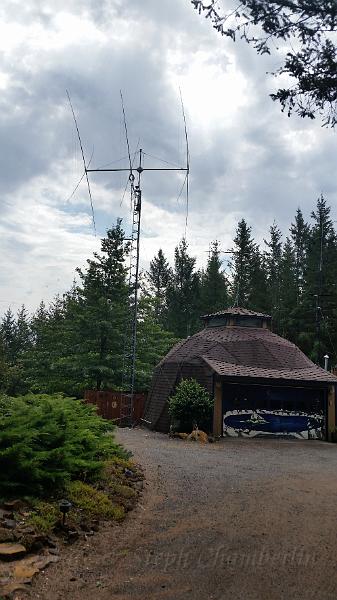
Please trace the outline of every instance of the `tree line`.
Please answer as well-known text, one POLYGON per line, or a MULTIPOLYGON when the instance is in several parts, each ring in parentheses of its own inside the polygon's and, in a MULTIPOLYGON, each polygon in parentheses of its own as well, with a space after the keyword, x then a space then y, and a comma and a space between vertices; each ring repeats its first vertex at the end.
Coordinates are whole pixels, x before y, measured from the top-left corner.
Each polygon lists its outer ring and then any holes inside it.
MULTIPOLYGON (((305 220, 302 211, 298 208, 285 240, 276 222, 271 225, 267 238, 259 245, 253 238, 252 229, 243 218, 238 223, 230 254, 223 255, 220 241, 211 242, 206 268, 196 269, 196 258, 190 255, 187 241, 183 238, 175 249, 174 264, 170 265, 161 248, 154 257, 147 272, 142 273, 139 305, 136 368, 136 389, 145 391, 149 387, 154 367, 178 339, 194 334, 201 328, 200 316, 234 305, 272 314, 274 331, 296 343, 313 360, 322 366, 326 352, 336 364, 337 328, 337 236, 327 201, 321 196, 311 214, 310 223, 305 220)), ((55 298, 48 306, 42 301, 34 314, 30 316, 23 305, 15 316, 9 307, 0 324, 0 390, 13 395, 29 392, 48 393, 61 392, 80 397, 87 388, 106 388, 121 389, 126 324, 130 310, 127 261, 130 247, 119 221, 101 241, 101 252, 88 259, 86 269, 77 269, 77 278, 68 292, 55 298)))

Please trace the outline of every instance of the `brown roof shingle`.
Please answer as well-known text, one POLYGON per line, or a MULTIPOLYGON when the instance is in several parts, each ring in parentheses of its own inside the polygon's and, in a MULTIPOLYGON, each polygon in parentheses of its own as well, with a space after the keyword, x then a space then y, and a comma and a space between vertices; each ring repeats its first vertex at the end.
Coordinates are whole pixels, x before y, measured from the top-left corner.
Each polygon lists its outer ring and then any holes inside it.
POLYGON ((229 377, 242 377, 313 382, 337 383, 337 377, 313 363, 296 345, 266 329, 259 328, 231 327, 218 327, 216 328, 207 328, 178 344, 170 351, 160 364, 175 363, 181 365, 186 363, 195 364, 205 363, 218 375, 229 377))

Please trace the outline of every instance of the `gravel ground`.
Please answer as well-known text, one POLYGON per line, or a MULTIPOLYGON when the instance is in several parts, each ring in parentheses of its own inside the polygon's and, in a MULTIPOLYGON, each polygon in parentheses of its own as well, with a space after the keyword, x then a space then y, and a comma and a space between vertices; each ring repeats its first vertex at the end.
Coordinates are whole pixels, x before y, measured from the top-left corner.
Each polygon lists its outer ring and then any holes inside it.
POLYGON ((86 547, 76 544, 64 554, 60 562, 50 567, 32 586, 32 597, 49 600, 90 600, 94 597, 103 600, 195 600, 284 600, 335 600, 337 596, 336 541, 337 507, 337 446, 316 441, 245 439, 228 439, 206 446, 170 439, 166 436, 139 429, 131 430, 125 429, 118 432, 119 441, 134 452, 135 458, 145 468, 147 484, 139 505, 123 526, 110 527, 91 538, 86 547))

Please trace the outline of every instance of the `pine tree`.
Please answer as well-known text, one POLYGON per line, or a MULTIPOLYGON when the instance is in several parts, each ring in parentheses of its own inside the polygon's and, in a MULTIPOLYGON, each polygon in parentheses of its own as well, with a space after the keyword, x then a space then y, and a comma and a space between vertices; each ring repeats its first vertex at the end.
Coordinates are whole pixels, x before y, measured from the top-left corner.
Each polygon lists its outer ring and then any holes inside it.
POLYGON ((226 278, 222 269, 222 262, 220 256, 220 245, 218 241, 214 241, 211 245, 209 258, 207 264, 206 270, 202 274, 201 278, 200 299, 201 312, 204 314, 218 311, 228 306, 229 299, 228 295, 226 278))
POLYGON ((167 289, 172 278, 172 272, 161 248, 150 263, 150 267, 146 277, 149 284, 150 292, 154 300, 154 304, 155 318, 159 323, 163 323, 165 314, 167 309, 166 302, 167 289))
POLYGON ((295 217, 295 222, 291 224, 290 230, 291 238, 293 244, 296 263, 295 277, 296 287, 296 302, 299 303, 303 292, 304 278, 304 272, 306 261, 306 256, 308 247, 310 227, 304 220, 302 212, 300 208, 298 208, 295 217))
POLYGON ((114 385, 121 385, 122 363, 126 319, 129 308, 129 292, 126 280, 127 269, 125 265, 125 259, 130 247, 125 244, 125 235, 119 220, 117 225, 108 230, 106 237, 101 240, 101 254, 94 253, 94 260, 89 258, 87 271, 77 269, 81 282, 78 291, 78 302, 74 317, 77 324, 81 323, 81 328, 76 327, 78 333, 76 362, 81 364, 81 368, 86 381, 94 381, 97 389, 114 385))
POLYGON ((271 315, 272 315, 274 324, 277 330, 279 329, 280 307, 280 280, 282 251, 282 234, 275 222, 274 222, 269 231, 270 235, 270 240, 264 240, 268 250, 265 253, 265 261, 267 280, 267 290, 270 308, 269 310, 271 315))
POLYGON ((323 196, 317 199, 316 210, 310 213, 314 223, 310 230, 308 250, 306 259, 303 307, 306 313, 307 323, 306 333, 301 337, 307 344, 311 358, 316 362, 323 365, 323 355, 335 344, 327 338, 328 331, 324 331, 324 324, 330 323, 329 330, 336 331, 336 319, 334 307, 336 306, 337 298, 336 282, 337 274, 337 238, 330 215, 331 210, 323 196))
POLYGON ((167 312, 166 329, 173 332, 176 337, 185 337, 191 335, 198 329, 199 319, 199 279, 198 275, 195 271, 195 265, 196 259, 188 255, 188 244, 184 238, 175 249, 175 260, 173 276, 167 291, 167 312))
POLYGON ((22 356, 31 346, 32 339, 31 338, 31 331, 28 313, 24 305, 20 309, 17 314, 16 331, 16 336, 17 352, 18 356, 22 356))
POLYGON ((178 340, 174 335, 167 331, 158 323, 152 299, 145 296, 140 298, 138 312, 137 343, 136 360, 135 389, 143 391, 147 390, 150 385, 154 368, 178 340))
POLYGON ((287 237, 283 249, 280 267, 279 310, 279 332, 282 336, 286 337, 292 341, 296 341, 297 333, 296 323, 297 299, 298 289, 296 280, 297 264, 296 252, 290 239, 287 237))
POLYGON ((251 257, 250 266, 250 290, 247 307, 258 312, 269 313, 270 307, 267 285, 267 277, 265 263, 265 259, 257 245, 255 247, 251 257))
POLYGON ((251 299, 252 275, 252 261, 256 251, 256 246, 251 236, 251 227, 249 227, 243 218, 238 224, 234 241, 233 259, 231 264, 232 272, 232 279, 231 292, 233 304, 242 307, 248 307, 251 299))
POLYGON ((17 327, 14 315, 11 309, 12 308, 8 308, 3 318, 1 325, 1 334, 5 356, 6 362, 12 365, 16 363, 17 353, 17 327))

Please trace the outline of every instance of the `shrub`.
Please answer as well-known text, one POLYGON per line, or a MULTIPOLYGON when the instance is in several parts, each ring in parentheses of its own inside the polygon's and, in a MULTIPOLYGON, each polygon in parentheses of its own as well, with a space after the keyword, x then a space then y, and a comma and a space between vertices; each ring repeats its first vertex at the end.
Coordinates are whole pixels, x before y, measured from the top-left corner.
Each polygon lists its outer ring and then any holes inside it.
POLYGON ((213 401, 206 390, 194 379, 187 379, 181 381, 177 387, 174 395, 169 398, 169 413, 175 427, 181 431, 191 431, 194 425, 197 424, 199 428, 209 431, 211 427, 211 421, 213 410, 213 401))
POLYGON ((26 493, 41 496, 62 490, 66 483, 73 479, 92 480, 101 473, 103 466, 102 460, 116 454, 125 458, 125 454, 115 442, 112 434, 114 427, 111 421, 104 420, 96 414, 95 408, 72 398, 65 398, 60 395, 49 396, 45 395, 28 395, 19 398, 0 397, 0 494, 6 495, 20 493, 26 493))

